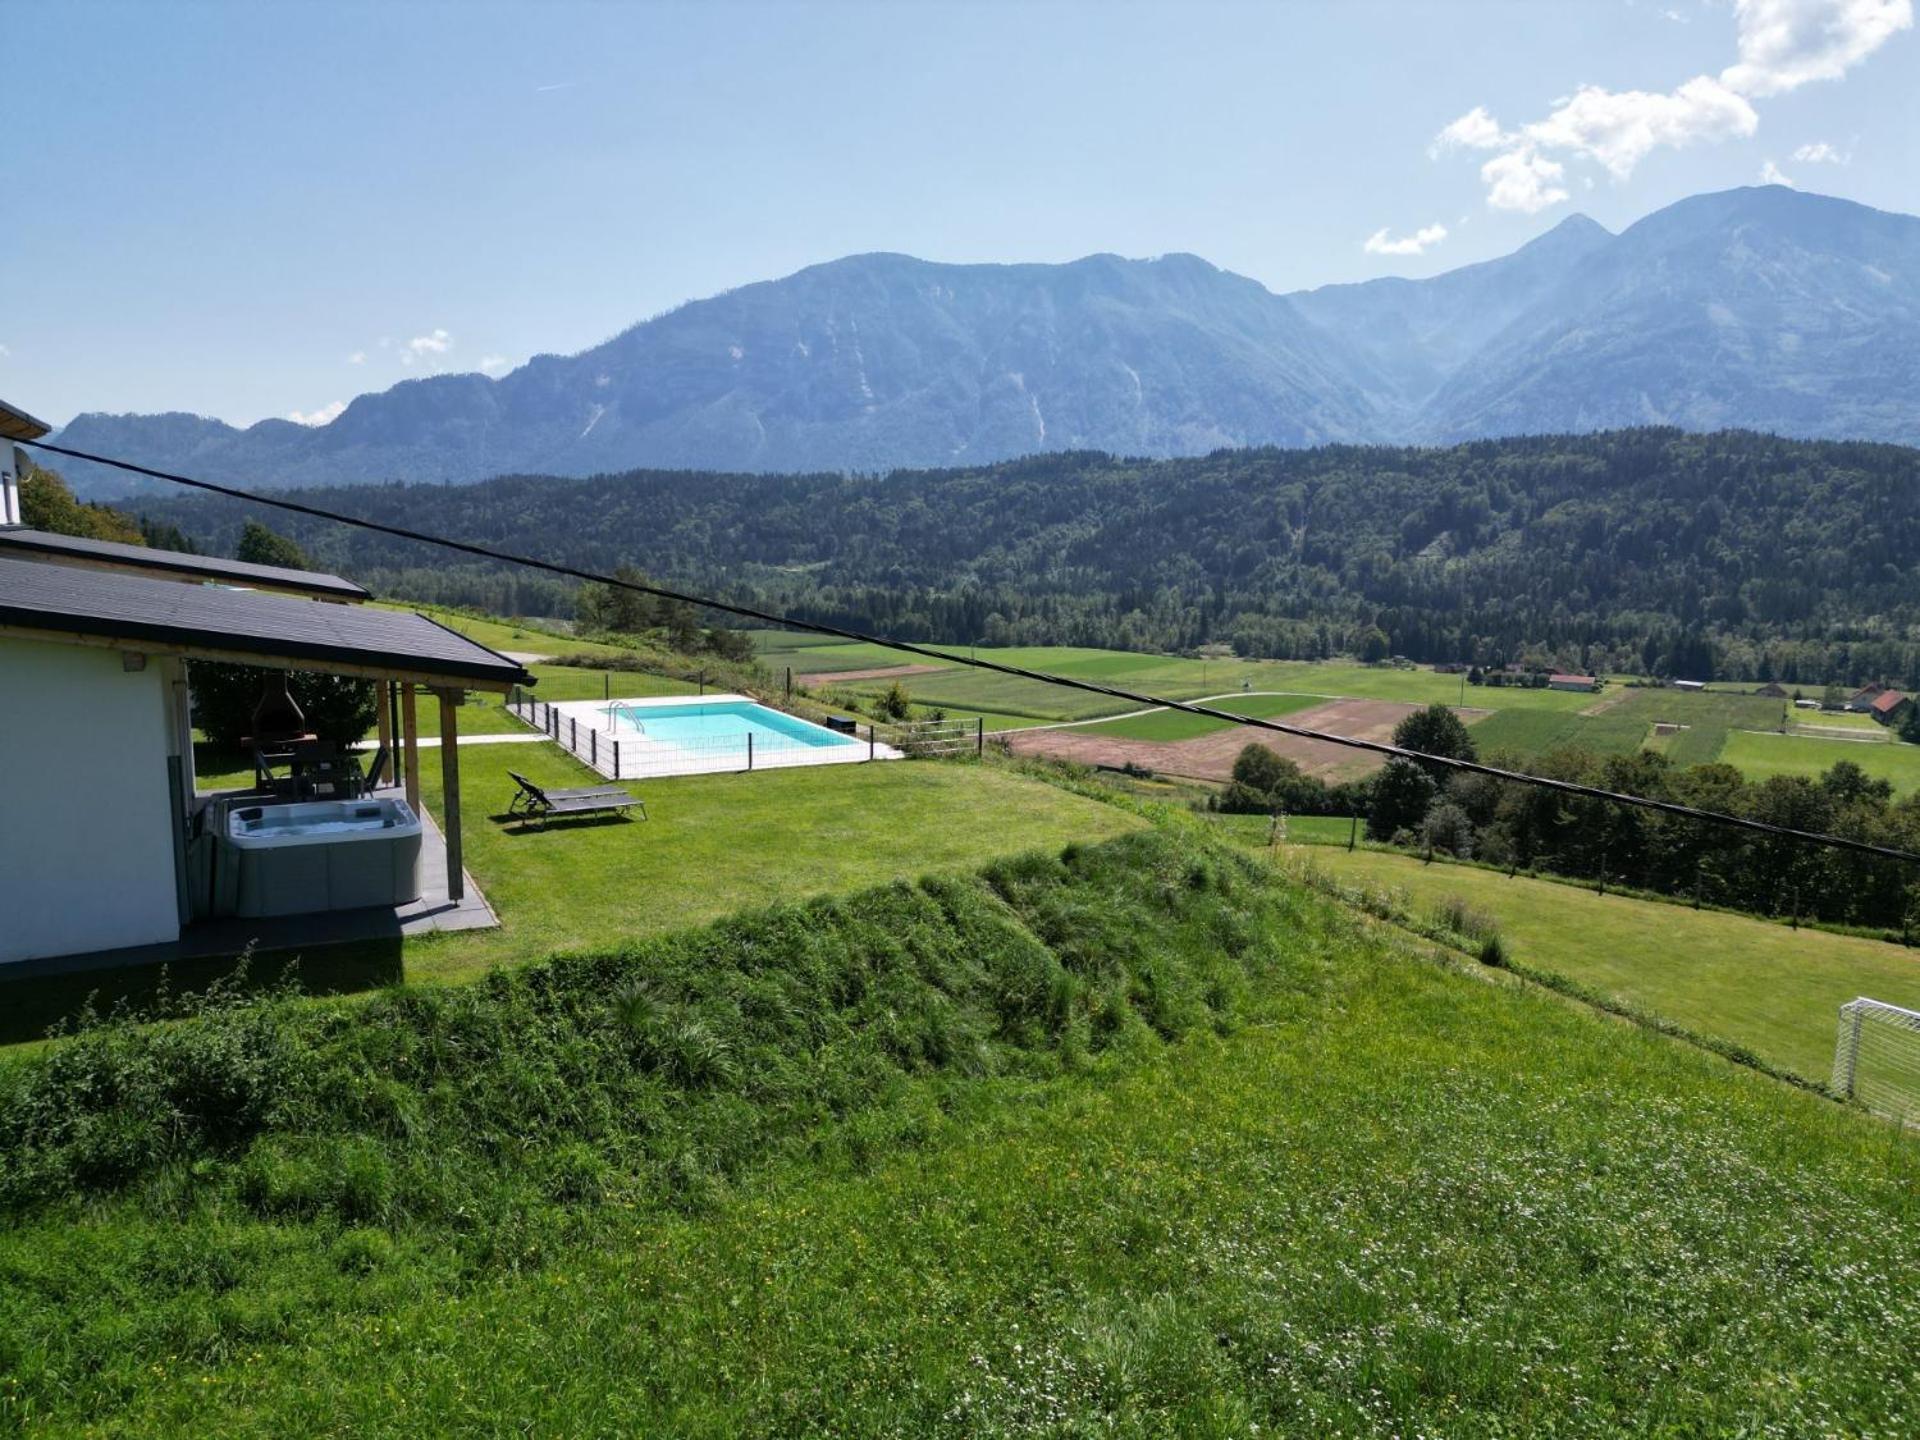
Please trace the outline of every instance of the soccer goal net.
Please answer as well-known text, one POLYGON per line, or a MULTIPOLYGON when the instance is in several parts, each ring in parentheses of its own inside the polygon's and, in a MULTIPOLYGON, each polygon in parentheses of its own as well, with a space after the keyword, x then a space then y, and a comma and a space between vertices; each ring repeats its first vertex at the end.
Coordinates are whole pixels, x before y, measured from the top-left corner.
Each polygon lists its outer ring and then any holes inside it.
POLYGON ((1920 1120, 1920 1012, 1862 997, 1841 1006, 1832 1083, 1835 1094, 1857 1100, 1871 1110, 1906 1120, 1920 1120))

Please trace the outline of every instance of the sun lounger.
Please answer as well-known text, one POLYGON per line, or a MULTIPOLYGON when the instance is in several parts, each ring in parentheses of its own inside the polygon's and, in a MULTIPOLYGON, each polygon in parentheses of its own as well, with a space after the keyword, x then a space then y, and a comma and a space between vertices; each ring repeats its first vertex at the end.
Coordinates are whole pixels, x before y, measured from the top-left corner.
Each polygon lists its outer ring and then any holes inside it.
POLYGON ((538 818, 544 820, 557 816, 581 816, 605 813, 619 813, 637 809, 642 819, 647 818, 644 801, 618 786, 610 785, 561 789, 543 788, 516 772, 508 771, 519 790, 510 803, 508 813, 525 820, 538 818))

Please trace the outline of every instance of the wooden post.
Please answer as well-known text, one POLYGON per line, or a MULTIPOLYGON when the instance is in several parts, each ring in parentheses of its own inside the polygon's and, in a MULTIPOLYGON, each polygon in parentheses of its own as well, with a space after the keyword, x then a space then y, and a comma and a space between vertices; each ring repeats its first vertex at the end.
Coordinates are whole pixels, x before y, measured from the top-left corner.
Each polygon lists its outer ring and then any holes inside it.
POLYGON ((378 685, 377 694, 378 724, 377 729, 379 749, 387 755, 388 775, 391 776, 397 756, 393 753, 395 740, 391 702, 391 681, 380 681, 378 685))
POLYGON ((443 814, 447 891, 450 900, 458 904, 464 897, 464 887, 459 776, 459 765, 456 690, 439 688, 436 692, 440 703, 441 729, 441 761, 443 785, 443 814))
POLYGON ((408 804, 417 812, 420 804, 418 745, 418 722, 415 686, 410 682, 401 682, 403 745, 403 767, 405 793, 408 804))
POLYGON ((984 757, 984 717, 976 717, 976 757, 984 757))

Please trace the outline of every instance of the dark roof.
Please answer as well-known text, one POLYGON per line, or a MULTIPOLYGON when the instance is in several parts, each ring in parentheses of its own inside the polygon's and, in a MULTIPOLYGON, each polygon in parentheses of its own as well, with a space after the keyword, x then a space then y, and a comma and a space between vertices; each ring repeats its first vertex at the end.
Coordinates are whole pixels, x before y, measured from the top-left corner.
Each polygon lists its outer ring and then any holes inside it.
POLYGON ((0 554, 19 553, 87 563, 138 568, 171 574, 184 578, 274 587, 325 597, 352 600, 370 599, 369 592, 355 583, 331 574, 177 552, 135 545, 57 534, 31 528, 0 529, 0 554))
POLYGON ((50 427, 32 416, 0 400, 0 437, 18 440, 28 440, 39 439, 50 432, 50 427))
POLYGON ((324 671, 333 663, 456 682, 533 683, 521 665, 421 615, 362 606, 322 604, 298 597, 179 583, 171 580, 0 556, 0 624, 139 644, 145 642, 258 656, 324 671))

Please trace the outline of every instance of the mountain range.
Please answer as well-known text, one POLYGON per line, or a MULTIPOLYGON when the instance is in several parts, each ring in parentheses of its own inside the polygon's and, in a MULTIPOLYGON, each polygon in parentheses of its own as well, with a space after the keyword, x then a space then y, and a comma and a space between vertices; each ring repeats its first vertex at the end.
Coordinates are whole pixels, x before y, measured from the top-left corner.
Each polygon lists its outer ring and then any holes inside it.
MULTIPOLYGON (((359 397, 325 427, 271 419, 243 429, 195 415, 78 415, 58 437, 73 447, 261 488, 407 480, 465 483, 508 472, 579 476, 641 468, 795 472, 964 467, 1045 451, 1088 450, 1161 458, 1249 445, 1310 446, 1329 442, 1423 443, 1652 424, 1920 443, 1920 219, 1776 185, 1689 197, 1615 234, 1578 215, 1507 256, 1421 280, 1390 278, 1282 295, 1188 254, 1136 261, 1102 254, 1065 264, 949 265, 886 253, 853 256, 684 305, 574 356, 541 355, 502 377, 435 375, 359 397)), ((69 461, 59 466, 83 496, 138 493, 122 473, 69 461)))

